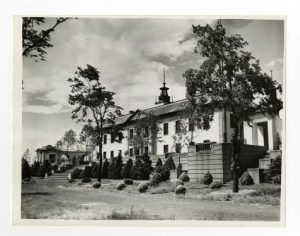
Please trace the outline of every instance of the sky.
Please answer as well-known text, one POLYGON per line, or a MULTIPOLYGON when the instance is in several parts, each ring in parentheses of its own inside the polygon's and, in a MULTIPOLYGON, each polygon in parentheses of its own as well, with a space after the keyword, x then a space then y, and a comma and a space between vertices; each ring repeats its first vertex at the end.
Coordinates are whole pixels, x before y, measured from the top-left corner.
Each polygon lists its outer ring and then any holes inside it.
MULTIPOLYGON (((68 129, 74 129, 78 134, 82 126, 71 119, 71 112, 72 108, 68 103, 68 96, 70 89, 67 79, 73 76, 78 66, 84 68, 88 63, 99 70, 102 83, 108 90, 114 91, 116 104, 122 107, 124 115, 130 110, 152 107, 159 93, 163 78, 163 70, 166 70, 166 83, 169 88, 169 95, 173 97, 174 101, 185 98, 185 81, 181 76, 187 68, 198 68, 202 60, 199 54, 194 53, 196 39, 192 32, 192 25, 215 24, 217 20, 193 19, 160 19, 134 18, 130 19, 110 18, 76 18, 68 21, 58 26, 51 36, 51 42, 54 46, 47 50, 46 62, 36 62, 29 58, 23 58, 23 74, 24 88, 23 92, 22 135, 22 148, 23 152, 28 148, 33 156, 37 148, 49 144, 54 145, 68 129)), ((270 74, 271 69, 273 73, 273 78, 282 84, 283 78, 284 36, 284 22, 272 20, 221 20, 228 35, 239 34, 250 44, 246 47, 260 62, 263 72, 270 74)), ((46 18, 45 28, 54 24, 54 18, 46 18)))

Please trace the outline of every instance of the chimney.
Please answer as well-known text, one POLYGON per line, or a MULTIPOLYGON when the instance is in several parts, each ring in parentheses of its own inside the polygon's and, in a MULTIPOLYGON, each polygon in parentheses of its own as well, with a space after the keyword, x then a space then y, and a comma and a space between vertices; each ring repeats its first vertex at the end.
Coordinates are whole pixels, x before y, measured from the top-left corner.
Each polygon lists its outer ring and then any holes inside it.
POLYGON ((133 114, 134 112, 134 110, 130 110, 129 113, 129 114, 133 114))

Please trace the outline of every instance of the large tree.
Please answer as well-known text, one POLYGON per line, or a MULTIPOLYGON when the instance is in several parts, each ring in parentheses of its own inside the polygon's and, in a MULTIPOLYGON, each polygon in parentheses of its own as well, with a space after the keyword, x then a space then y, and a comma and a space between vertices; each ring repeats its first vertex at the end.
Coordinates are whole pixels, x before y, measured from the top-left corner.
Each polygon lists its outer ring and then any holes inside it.
POLYGON ((214 28, 210 25, 200 26, 202 25, 193 26, 193 32, 197 38, 197 44, 195 48, 195 52, 200 54, 204 60, 199 69, 187 69, 183 75, 186 80, 187 97, 190 103, 194 108, 197 115, 195 117, 196 124, 202 128, 208 129, 213 118, 216 109, 223 109, 231 112, 234 126, 232 140, 232 163, 231 168, 233 175, 233 192, 238 192, 238 181, 239 157, 241 149, 241 144, 240 131, 243 121, 249 121, 249 116, 255 112, 259 112, 271 114, 277 113, 282 107, 282 101, 278 98, 277 93, 281 91, 281 86, 268 75, 262 72, 259 61, 254 58, 250 52, 245 50, 245 47, 248 43, 239 35, 226 35, 226 31, 221 22, 222 21, 218 21, 214 28))
POLYGON ((53 25, 49 27, 44 26, 46 22, 44 17, 23 17, 22 28, 22 43, 23 51, 22 53, 23 57, 28 57, 33 58, 36 62, 41 61, 46 61, 45 55, 47 54, 47 49, 54 46, 51 43, 51 34, 55 29, 59 25, 71 18, 66 18, 60 17, 55 19, 55 21, 53 25))
POLYGON ((158 131, 160 130, 158 124, 158 118, 152 113, 154 112, 149 112, 139 111, 135 125, 134 134, 132 137, 129 137, 129 141, 130 145, 134 147, 135 150, 141 150, 141 153, 145 152, 145 147, 147 147, 156 140, 158 131))
POLYGON ((115 93, 107 90, 102 84, 100 80, 100 74, 98 70, 94 67, 90 65, 87 65, 87 68, 80 68, 79 66, 73 78, 69 78, 67 81, 71 83, 71 92, 69 95, 69 103, 75 107, 72 111, 72 118, 78 122, 84 122, 93 126, 97 135, 97 141, 99 149, 99 156, 98 181, 101 182, 102 156, 102 147, 104 134, 109 130, 105 129, 109 126, 113 126, 115 117, 121 115, 120 111, 122 108, 116 105, 114 99, 115 93))

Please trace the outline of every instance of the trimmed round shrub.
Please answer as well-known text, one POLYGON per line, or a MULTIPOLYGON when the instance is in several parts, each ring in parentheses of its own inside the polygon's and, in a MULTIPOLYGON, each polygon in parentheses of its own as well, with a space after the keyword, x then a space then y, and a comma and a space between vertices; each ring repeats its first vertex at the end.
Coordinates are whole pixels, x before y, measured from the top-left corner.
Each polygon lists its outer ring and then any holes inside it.
POLYGON ((148 185, 144 183, 140 183, 137 188, 137 191, 141 193, 143 193, 147 191, 148 189, 148 185))
POLYGON ((80 179, 80 175, 82 171, 83 170, 81 170, 77 168, 75 169, 71 172, 71 179, 80 179))
POLYGON ((99 182, 94 182, 92 185, 93 188, 97 189, 101 187, 101 183, 99 182))
POLYGON ((124 183, 119 183, 116 188, 118 189, 116 190, 123 190, 126 186, 126 184, 124 183))
POLYGON ((209 187, 211 188, 209 189, 220 189, 223 185, 223 183, 219 181, 215 181, 211 183, 209 187))
POLYGON ((281 184, 281 175, 277 175, 273 177, 272 178, 272 183, 277 184, 281 184))
POLYGON ((87 177, 85 177, 82 179, 82 183, 86 183, 91 182, 91 179, 87 177))
POLYGON ((190 180, 190 178, 186 172, 182 172, 178 179, 183 181, 184 182, 189 182, 190 180))
POLYGON ((182 185, 183 187, 184 183, 182 180, 178 179, 173 185, 172 187, 174 188, 173 191, 175 191, 176 187, 180 185, 182 185))
POLYGON ((240 178, 240 180, 239 180, 241 185, 253 185, 254 183, 253 179, 249 173, 247 172, 249 171, 245 171, 240 178))
POLYGON ((210 173, 209 171, 205 173, 203 179, 200 180, 202 181, 200 181, 202 184, 209 185, 213 182, 213 177, 210 173))
POLYGON ((124 179, 124 183, 127 185, 132 185, 133 184, 133 180, 128 178, 129 179, 124 179))
POLYGON ((186 187, 185 187, 182 185, 178 185, 175 189, 175 194, 179 194, 177 195, 181 194, 185 194, 186 192, 186 187))

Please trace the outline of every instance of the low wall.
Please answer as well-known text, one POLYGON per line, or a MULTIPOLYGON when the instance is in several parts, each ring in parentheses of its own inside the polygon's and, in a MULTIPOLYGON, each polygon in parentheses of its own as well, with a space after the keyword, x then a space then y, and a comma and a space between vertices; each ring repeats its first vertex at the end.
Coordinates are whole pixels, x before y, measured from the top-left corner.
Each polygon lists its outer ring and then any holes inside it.
MULTIPOLYGON (((225 183, 232 179, 231 166, 231 156, 232 152, 231 148, 231 144, 227 143, 226 144, 214 144, 210 150, 203 151, 197 152, 195 146, 190 146, 188 156, 188 173, 192 181, 197 181, 203 178, 204 174, 208 171, 213 175, 214 180, 220 181, 225 183)), ((240 157, 240 162, 241 172, 243 172, 249 168, 257 168, 259 164, 259 158, 262 158, 264 155, 266 150, 264 147, 252 145, 243 145, 240 157)))

